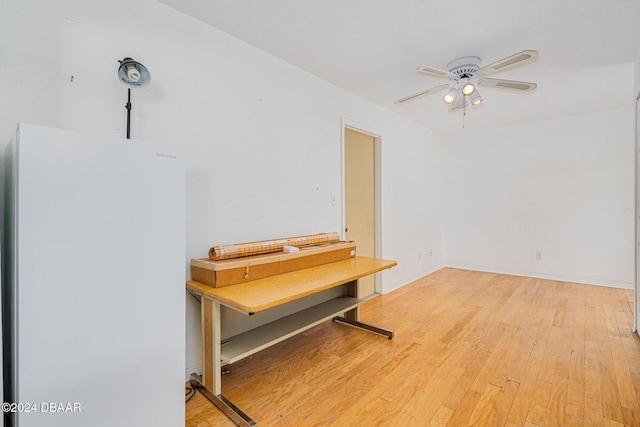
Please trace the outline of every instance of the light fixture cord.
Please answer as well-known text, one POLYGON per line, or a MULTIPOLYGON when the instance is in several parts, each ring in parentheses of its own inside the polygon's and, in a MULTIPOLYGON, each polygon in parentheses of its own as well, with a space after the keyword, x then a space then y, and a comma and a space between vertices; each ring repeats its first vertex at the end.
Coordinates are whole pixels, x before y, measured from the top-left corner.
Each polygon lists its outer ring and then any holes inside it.
POLYGON ((130 140, 130 124, 131 104, 131 90, 132 89, 128 88, 128 98, 127 103, 125 107, 127 110, 127 123, 126 138, 130 140))

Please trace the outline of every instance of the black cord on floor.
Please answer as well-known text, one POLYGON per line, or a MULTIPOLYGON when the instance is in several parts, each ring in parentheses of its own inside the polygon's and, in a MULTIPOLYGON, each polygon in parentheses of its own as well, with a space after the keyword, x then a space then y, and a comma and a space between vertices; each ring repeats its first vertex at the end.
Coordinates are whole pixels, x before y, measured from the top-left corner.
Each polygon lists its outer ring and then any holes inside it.
POLYGON ((193 397, 196 393, 196 391, 189 383, 189 385, 185 387, 185 404, 189 402, 193 397))

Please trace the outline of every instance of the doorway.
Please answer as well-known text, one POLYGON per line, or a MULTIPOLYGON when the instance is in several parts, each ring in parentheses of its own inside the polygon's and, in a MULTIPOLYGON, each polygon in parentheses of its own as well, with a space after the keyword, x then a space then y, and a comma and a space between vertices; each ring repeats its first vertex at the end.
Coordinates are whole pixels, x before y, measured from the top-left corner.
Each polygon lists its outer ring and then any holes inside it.
MULTIPOLYGON (((344 135, 344 238, 348 241, 354 241, 356 245, 356 253, 361 256, 372 257, 378 256, 379 240, 379 175, 379 136, 348 126, 343 126, 344 135)), ((376 292, 380 293, 381 282, 378 274, 359 279, 360 295, 368 295, 376 292)))

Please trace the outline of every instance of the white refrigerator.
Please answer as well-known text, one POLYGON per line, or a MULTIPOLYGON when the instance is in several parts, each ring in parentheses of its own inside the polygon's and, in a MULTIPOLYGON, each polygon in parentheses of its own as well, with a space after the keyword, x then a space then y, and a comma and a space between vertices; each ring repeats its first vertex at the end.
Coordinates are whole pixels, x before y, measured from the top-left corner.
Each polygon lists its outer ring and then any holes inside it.
POLYGON ((6 147, 6 186, 3 231, 2 315, 4 420, 5 426, 34 427, 120 427, 161 426, 174 427, 184 425, 185 345, 185 178, 184 152, 166 146, 19 123, 15 139, 6 147))

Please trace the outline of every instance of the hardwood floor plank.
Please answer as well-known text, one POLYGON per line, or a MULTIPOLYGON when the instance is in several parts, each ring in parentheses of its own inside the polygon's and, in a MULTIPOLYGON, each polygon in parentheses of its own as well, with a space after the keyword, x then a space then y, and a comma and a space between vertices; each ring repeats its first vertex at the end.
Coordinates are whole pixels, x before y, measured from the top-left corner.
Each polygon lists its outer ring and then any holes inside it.
POLYGON ((544 425, 550 401, 552 389, 552 383, 543 379, 539 379, 535 386, 527 414, 526 421, 538 425, 544 425))
POLYGON ((564 425, 565 417, 565 412, 567 400, 568 382, 566 379, 551 383, 551 391, 545 419, 543 425, 548 426, 559 426, 564 425))
POLYGON ((414 366, 415 375, 402 382, 408 387, 397 387, 398 380, 386 383, 383 386, 388 389, 380 396, 386 399, 388 396, 396 405, 396 407, 418 419, 428 420, 432 418, 442 404, 445 398, 455 386, 458 380, 464 372, 464 369, 454 366, 447 368, 440 369, 430 366, 421 370, 421 364, 419 363, 414 366), (409 394, 405 392, 408 390, 402 390, 402 394, 398 393, 389 394, 393 390, 405 389, 406 388, 413 391, 409 394), (423 374, 422 372, 428 372, 428 375, 423 374))
POLYGON ((482 393, 469 419, 469 425, 476 426, 482 426, 486 425, 490 417, 495 404, 503 388, 488 383, 486 387, 482 393))
POLYGON ((585 425, 599 425, 603 423, 604 418, 602 402, 602 391, 600 385, 599 366, 598 353, 598 347, 597 343, 590 341, 585 341, 585 405, 584 403, 585 412, 584 417, 585 425))
POLYGON ((574 351, 571 356, 571 363, 567 393, 567 399, 565 413, 565 425, 571 425, 580 426, 584 425, 585 388, 584 372, 585 368, 584 361, 584 354, 578 351, 574 351))
POLYGON ((531 352, 525 373, 519 387, 508 417, 509 422, 519 425, 524 425, 526 421, 530 403, 532 399, 540 369, 542 365, 542 360, 545 352, 545 348, 535 344, 531 352))
POLYGON ((487 384, 492 384, 500 387, 504 382, 506 378, 506 373, 507 367, 505 363, 508 363, 505 357, 513 341, 518 341, 513 336, 513 330, 517 327, 514 325, 508 325, 505 329, 501 338, 494 347, 482 368, 478 373, 470 389, 480 392, 483 392, 487 384))
POLYGON ((501 388, 500 394, 497 399, 488 419, 486 425, 491 426, 503 426, 508 424, 508 417, 520 384, 512 380, 507 379, 501 388))
POLYGON ((605 418, 603 423, 604 427, 624 427, 624 424, 620 422, 612 420, 605 418))
POLYGON ((358 427, 365 425, 399 425, 411 427, 418 427, 424 425, 423 419, 417 419, 401 411, 394 410, 392 403, 379 398, 373 398, 359 400, 349 407, 332 423, 328 426, 335 427, 351 426, 358 427))
MULTIPOLYGON (((620 401, 613 363, 613 359, 611 351, 611 343, 610 336, 615 336, 617 336, 617 328, 612 335, 611 325, 604 319, 598 328, 598 361, 599 369, 601 394, 603 414, 605 419, 619 422, 623 422, 620 406, 620 401)), ((604 304, 602 304, 601 311, 603 319, 607 318, 606 317, 604 304)))
POLYGON ((626 361, 626 357, 621 337, 611 339, 611 351, 616 384, 620 403, 620 405, 634 411, 640 411, 640 408, 635 390, 633 384, 630 371, 626 361))
POLYGON ((523 380, 532 350, 534 348, 539 328, 539 325, 530 325, 526 326, 519 326, 524 329, 519 341, 513 343, 516 348, 514 353, 505 358, 505 364, 509 361, 511 362, 507 375, 507 379, 519 383, 523 380))
POLYGON ((640 411, 634 409, 630 409, 623 406, 622 405, 621 410, 623 418, 623 424, 626 426, 640 426, 640 411))
MULTIPOLYGON (((325 426, 331 425, 342 413, 347 404, 344 397, 333 392, 332 387, 326 387, 321 390, 310 394, 307 398, 303 400, 302 404, 281 417, 276 424, 286 425, 325 426)), ((270 425, 261 418, 259 425, 270 425)))
POLYGON ((453 415, 454 411, 444 406, 440 406, 430 421, 428 425, 430 427, 444 427, 449 421, 453 415))
MULTIPOLYGON (((262 426, 444 426, 486 425, 491 426, 640 426, 640 339, 631 329, 633 322, 633 292, 628 290, 446 268, 362 305, 361 316, 364 321, 395 329, 393 341, 333 322, 326 322, 230 366, 231 373, 222 377, 223 394, 262 426)), ((197 393, 186 405, 185 426, 190 427, 233 426, 231 421, 197 393)))
POLYGON ((474 391, 468 391, 463 397, 458 405, 455 409, 453 415, 447 424, 448 427, 457 427, 465 425, 470 425, 470 418, 481 397, 481 393, 474 391))

